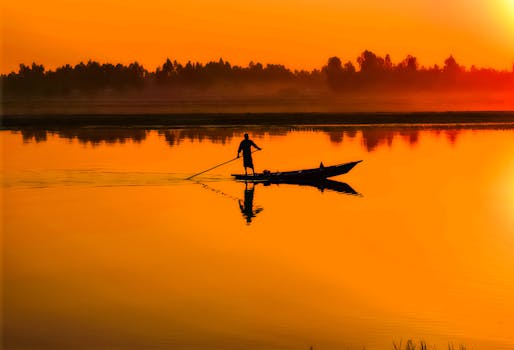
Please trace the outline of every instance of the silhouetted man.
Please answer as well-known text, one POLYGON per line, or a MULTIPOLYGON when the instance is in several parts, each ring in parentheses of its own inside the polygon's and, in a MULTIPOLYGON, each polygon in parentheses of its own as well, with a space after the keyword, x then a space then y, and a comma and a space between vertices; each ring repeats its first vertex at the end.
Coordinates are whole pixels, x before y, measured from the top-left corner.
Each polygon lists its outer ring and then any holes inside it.
POLYGON ((255 175, 253 162, 252 157, 252 153, 251 148, 252 146, 258 149, 258 151, 262 149, 256 145, 253 141, 249 139, 248 133, 244 133, 244 140, 242 140, 239 146, 237 156, 239 159, 241 151, 243 154, 243 163, 245 170, 245 175, 247 175, 247 168, 251 168, 252 170, 253 175, 255 175))

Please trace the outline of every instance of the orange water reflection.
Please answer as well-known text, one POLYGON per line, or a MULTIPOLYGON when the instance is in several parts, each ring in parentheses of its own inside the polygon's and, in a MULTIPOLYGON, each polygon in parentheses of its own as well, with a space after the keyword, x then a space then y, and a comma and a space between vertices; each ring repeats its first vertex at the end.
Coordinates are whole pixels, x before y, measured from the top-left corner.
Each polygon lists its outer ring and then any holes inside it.
POLYGON ((327 128, 305 130, 251 129, 250 134, 264 150, 255 154, 256 167, 285 170, 361 159, 365 161, 340 178, 363 196, 350 196, 334 191, 288 185, 254 186, 250 201, 250 188, 231 180, 228 174, 243 170, 237 161, 199 177, 196 183, 183 178, 235 156, 243 129, 220 129, 134 130, 119 134, 96 130, 94 135, 83 130, 38 133, 37 137, 3 131, 3 246, 4 342, 7 348, 140 348, 307 349, 312 345, 318 349, 389 349, 393 340, 416 338, 445 349, 448 342, 486 349, 513 348, 512 321, 514 314, 514 130, 510 128, 327 128))

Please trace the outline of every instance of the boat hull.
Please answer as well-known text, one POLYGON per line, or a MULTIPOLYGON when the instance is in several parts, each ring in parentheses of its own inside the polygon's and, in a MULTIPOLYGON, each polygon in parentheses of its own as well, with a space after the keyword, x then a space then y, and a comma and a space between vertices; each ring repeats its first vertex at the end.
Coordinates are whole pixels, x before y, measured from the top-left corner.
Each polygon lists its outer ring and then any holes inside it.
POLYGON ((292 182, 317 182, 332 177, 345 174, 351 170, 363 160, 358 161, 352 162, 337 165, 293 171, 279 172, 257 173, 255 175, 233 174, 231 175, 237 180, 241 180, 257 182, 283 183, 292 182))

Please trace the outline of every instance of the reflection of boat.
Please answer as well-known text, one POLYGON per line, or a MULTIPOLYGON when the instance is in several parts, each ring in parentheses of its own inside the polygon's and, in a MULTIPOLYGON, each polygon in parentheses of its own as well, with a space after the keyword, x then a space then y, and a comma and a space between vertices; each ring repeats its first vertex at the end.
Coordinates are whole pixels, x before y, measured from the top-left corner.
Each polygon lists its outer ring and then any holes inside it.
POLYGON ((324 166, 321 164, 318 168, 281 172, 273 172, 265 171, 261 173, 256 173, 255 175, 235 174, 231 174, 238 180, 245 180, 255 182, 286 183, 297 182, 308 182, 325 180, 330 177, 345 174, 351 170, 356 165, 362 161, 362 160, 331 166, 324 166))
POLYGON ((327 179, 321 179, 323 180, 311 181, 258 181, 261 183, 265 185, 265 186, 273 184, 288 184, 295 185, 316 187, 322 192, 325 190, 329 190, 337 192, 342 193, 353 195, 359 195, 361 194, 354 190, 351 186, 346 183, 327 179))

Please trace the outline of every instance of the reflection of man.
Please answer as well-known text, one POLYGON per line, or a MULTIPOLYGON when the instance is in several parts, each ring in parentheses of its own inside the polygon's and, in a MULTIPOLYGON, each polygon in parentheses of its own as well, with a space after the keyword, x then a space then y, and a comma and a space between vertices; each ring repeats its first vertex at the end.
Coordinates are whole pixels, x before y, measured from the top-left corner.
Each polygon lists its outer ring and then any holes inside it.
POLYGON ((250 224, 252 220, 257 214, 263 210, 262 208, 256 208, 254 212, 253 208, 254 188, 254 187, 253 183, 251 187, 249 190, 247 182, 246 184, 245 182, 244 201, 244 205, 242 200, 239 200, 239 206, 243 217, 245 217, 247 224, 250 224))
POLYGON ((261 148, 256 145, 253 141, 249 139, 248 133, 244 133, 244 140, 242 140, 239 146, 237 156, 239 158, 241 151, 243 154, 243 163, 245 170, 245 175, 247 175, 247 168, 251 168, 252 170, 253 175, 255 175, 254 170, 251 147, 253 146, 259 150, 261 150, 261 148))

